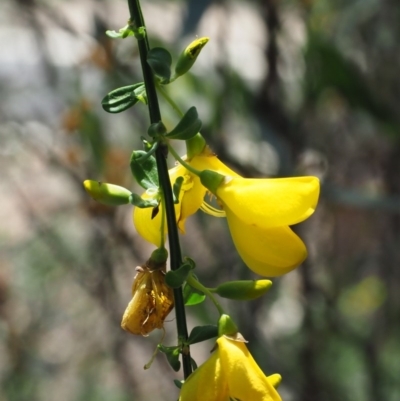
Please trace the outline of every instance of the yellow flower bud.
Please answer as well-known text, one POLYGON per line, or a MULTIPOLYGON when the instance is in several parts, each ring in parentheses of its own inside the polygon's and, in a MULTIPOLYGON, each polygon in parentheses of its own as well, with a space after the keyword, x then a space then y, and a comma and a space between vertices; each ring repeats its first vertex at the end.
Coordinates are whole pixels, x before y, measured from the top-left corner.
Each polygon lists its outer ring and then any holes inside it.
POLYGON ((233 281, 224 283, 218 286, 215 290, 216 293, 222 297, 237 300, 250 300, 255 299, 261 296, 269 290, 273 283, 269 280, 244 280, 242 281, 233 281))
POLYGON ((196 60, 202 49, 207 43, 210 39, 207 37, 204 37, 197 39, 191 43, 186 48, 180 55, 177 62, 175 69, 175 76, 178 77, 186 73, 192 67, 196 60))
POLYGON ((132 193, 127 189, 123 187, 111 184, 103 183, 97 181, 89 180, 85 180, 83 184, 87 192, 92 198, 100 203, 107 205, 114 206, 122 205, 130 203, 130 197, 132 193))

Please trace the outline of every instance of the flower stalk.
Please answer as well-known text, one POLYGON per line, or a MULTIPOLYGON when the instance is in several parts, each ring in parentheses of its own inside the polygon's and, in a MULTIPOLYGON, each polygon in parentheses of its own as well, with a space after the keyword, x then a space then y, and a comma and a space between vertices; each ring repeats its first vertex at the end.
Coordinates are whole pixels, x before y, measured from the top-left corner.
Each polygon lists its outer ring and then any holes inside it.
MULTIPOLYGON (((176 270, 182 265, 182 258, 179 240, 172 192, 165 155, 166 147, 162 145, 157 147, 155 154, 157 165, 160 187, 163 194, 164 204, 168 229, 168 235, 170 247, 170 262, 172 270, 176 270)), ((147 58, 150 47, 145 29, 145 24, 141 9, 139 0, 128 0, 131 21, 134 25, 136 29, 144 28, 144 36, 137 36, 142 70, 147 96, 149 114, 151 124, 157 123, 161 121, 161 116, 156 89, 153 73, 147 61, 147 58)), ((174 289, 175 308, 178 337, 179 344, 187 343, 188 335, 184 302, 183 297, 182 288, 174 289)), ((185 379, 192 373, 190 352, 189 347, 185 347, 182 353, 182 362, 184 375, 185 379)))

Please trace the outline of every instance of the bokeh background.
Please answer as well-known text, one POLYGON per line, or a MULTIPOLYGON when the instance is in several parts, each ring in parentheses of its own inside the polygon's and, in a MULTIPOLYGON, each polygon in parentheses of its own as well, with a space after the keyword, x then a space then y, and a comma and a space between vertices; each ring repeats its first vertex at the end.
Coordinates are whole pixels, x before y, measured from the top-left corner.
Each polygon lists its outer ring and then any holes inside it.
MULTIPOLYGON (((332 0, 142 1, 152 46, 165 45, 174 57, 198 35, 211 37, 191 72, 167 89, 183 110, 196 105, 203 122, 203 133, 221 159, 245 176, 286 176, 304 174, 318 175, 323 182, 321 199, 315 216, 295 228, 308 244, 309 259, 295 271, 274 281, 273 289, 262 299, 245 303, 223 302, 237 321, 258 363, 268 374, 279 372, 284 378, 279 390, 285 401, 398 401, 400 397, 400 192, 400 3, 396 0, 332 0)), ((140 136, 146 133, 149 118, 143 104, 117 116, 104 113, 99 102, 111 89, 141 81, 135 40, 110 40, 104 33, 106 29, 119 30, 128 20, 127 5, 124 0, 1 0, 0 5, 0 189, 0 401, 79 401, 176 400, 178 392, 171 380, 182 376, 171 371, 163 355, 158 355, 150 370, 143 370, 162 334, 154 331, 148 338, 134 337, 120 329, 121 316, 129 300, 135 266, 146 261, 152 249, 135 232, 131 222, 131 207, 109 208, 92 202, 84 192, 81 181, 91 178, 135 188, 128 166, 131 150, 140 148, 140 136)), ((183 253, 196 260, 198 276, 210 287, 232 278, 255 278, 236 255, 224 220, 200 214, 188 220, 186 235, 182 237, 183 253)), ((216 312, 208 302, 188 309, 190 327, 216 321, 216 312)), ((208 357, 212 343, 192 346, 193 355, 199 364, 208 357)), ((175 344, 175 322, 172 314, 166 324, 165 345, 175 344)), ((169 106, 162 101, 163 121, 172 127, 177 120, 169 106)))

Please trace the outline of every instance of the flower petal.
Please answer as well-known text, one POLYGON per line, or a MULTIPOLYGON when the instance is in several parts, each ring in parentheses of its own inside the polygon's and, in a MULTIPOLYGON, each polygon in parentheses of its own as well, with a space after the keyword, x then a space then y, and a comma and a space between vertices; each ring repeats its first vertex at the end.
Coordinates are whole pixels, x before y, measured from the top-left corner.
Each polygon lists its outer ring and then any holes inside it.
POLYGON ((207 147, 201 154, 194 157, 189 161, 188 161, 191 166, 200 171, 205 170, 212 170, 220 174, 233 177, 240 177, 240 175, 235 172, 219 160, 217 156, 207 147))
POLYGON ((177 177, 182 176, 184 177, 184 182, 181 188, 180 199, 180 212, 179 219, 177 216, 177 221, 178 227, 182 233, 185 233, 185 224, 186 218, 197 212, 197 211, 201 206, 207 189, 201 184, 199 177, 196 176, 188 172, 185 168, 179 165, 170 171, 170 177, 172 185, 173 185, 177 177))
POLYGON ((239 254, 248 267, 256 273, 262 276, 279 276, 287 273, 303 262, 307 255, 306 247, 299 237, 287 226, 268 228, 261 228, 257 226, 247 224, 236 216, 231 210, 225 209, 230 230, 233 240, 239 254))
POLYGON ((217 341, 219 348, 219 352, 221 360, 221 366, 227 377, 229 390, 229 396, 242 401, 253 401, 257 400, 268 401, 281 401, 281 398, 273 386, 254 360, 244 343, 227 339, 226 337, 220 337, 217 341))
POLYGON ((277 179, 247 179, 239 177, 233 177, 218 188, 216 195, 231 211, 244 220, 250 225, 255 225, 263 228, 267 228, 297 224, 309 217, 314 211, 316 207, 319 195, 319 180, 315 177, 300 177, 277 179))
POLYGON ((226 374, 221 367, 221 363, 219 355, 219 350, 216 350, 209 359, 190 375, 183 385, 181 391, 179 401, 229 401, 229 397, 226 374))
MULTIPOLYGON (((161 226, 162 210, 162 206, 160 203, 158 212, 156 216, 152 219, 153 208, 143 208, 135 207, 133 211, 133 221, 137 231, 141 237, 158 247, 163 245, 161 238, 161 226)), ((151 197, 146 194, 141 195, 143 199, 148 199, 151 197)), ((165 235, 167 232, 167 227, 165 222, 165 235)), ((175 208, 176 213, 180 212, 175 208)))

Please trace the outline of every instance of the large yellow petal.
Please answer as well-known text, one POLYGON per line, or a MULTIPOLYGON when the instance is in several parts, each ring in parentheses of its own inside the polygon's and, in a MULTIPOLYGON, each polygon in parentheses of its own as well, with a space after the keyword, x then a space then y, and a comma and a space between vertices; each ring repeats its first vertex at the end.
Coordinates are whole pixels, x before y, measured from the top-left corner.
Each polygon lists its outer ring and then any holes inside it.
POLYGON ((292 225, 304 220, 310 216, 314 211, 318 202, 319 192, 319 180, 315 177, 300 177, 276 179, 247 179, 239 177, 232 177, 228 182, 221 184, 216 193, 217 197, 234 213, 240 218, 244 220, 250 225, 255 225, 264 228, 292 225))
POLYGON ((221 368, 225 372, 228 382, 229 392, 229 396, 243 401, 281 401, 281 398, 273 386, 254 360, 244 343, 230 340, 225 337, 220 337, 217 341, 219 348, 219 352, 221 360, 221 368))
MULTIPOLYGON (((152 219, 153 208, 143 208, 135 207, 133 211, 133 221, 136 229, 140 236, 149 242, 154 244, 155 246, 159 247, 163 244, 161 240, 161 226, 162 206, 160 203, 158 212, 156 216, 152 219)), ((143 199, 148 199, 151 197, 145 193, 142 196, 143 199)), ((165 225, 165 235, 167 232, 166 222, 165 225)), ((175 208, 175 212, 179 213, 179 209, 175 208)))
POLYGON ((209 359, 190 375, 183 385, 181 391, 179 401, 229 401, 228 385, 227 384, 226 372, 222 369, 219 354, 219 350, 216 350, 209 359))
POLYGON ((205 170, 212 170, 220 174, 233 177, 240 177, 240 175, 235 172, 219 160, 217 156, 207 147, 201 154, 194 157, 189 161, 188 161, 191 166, 200 171, 205 170))
POLYGON ((248 224, 236 216, 233 212, 227 208, 225 209, 229 227, 234 243, 239 254, 247 266, 256 273, 262 276, 279 276, 287 273, 302 263, 307 256, 307 251, 305 245, 297 235, 288 226, 277 227, 264 229, 257 226, 248 224))

